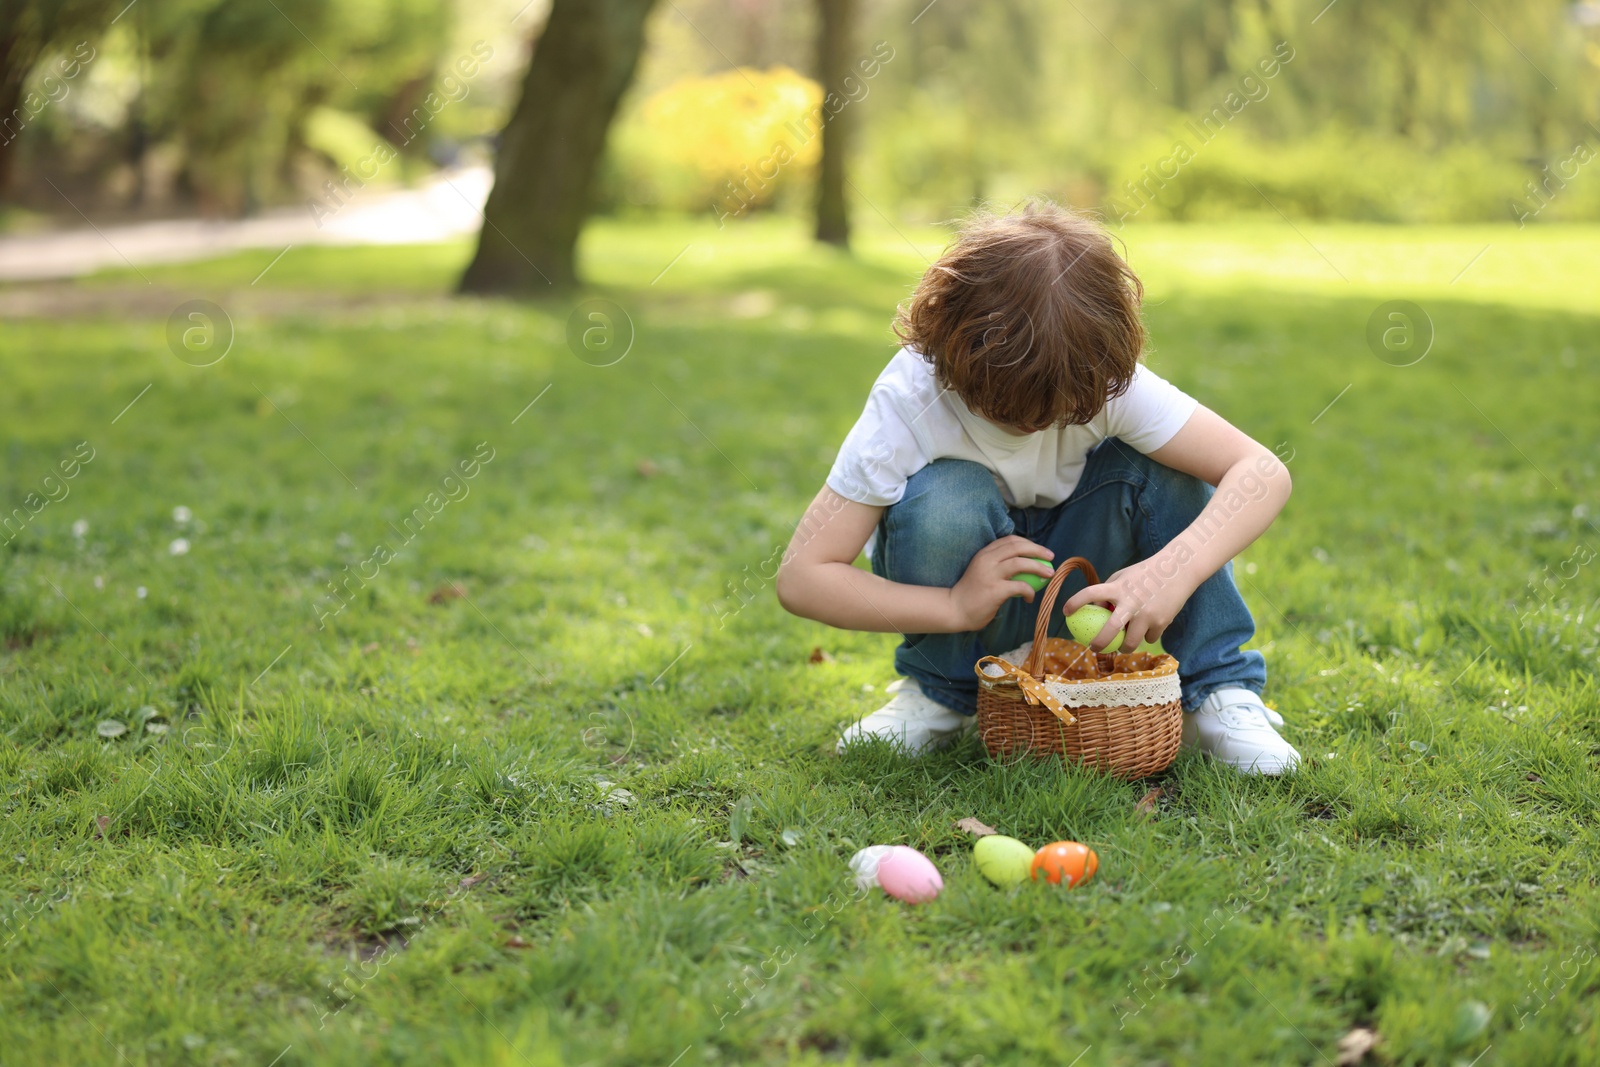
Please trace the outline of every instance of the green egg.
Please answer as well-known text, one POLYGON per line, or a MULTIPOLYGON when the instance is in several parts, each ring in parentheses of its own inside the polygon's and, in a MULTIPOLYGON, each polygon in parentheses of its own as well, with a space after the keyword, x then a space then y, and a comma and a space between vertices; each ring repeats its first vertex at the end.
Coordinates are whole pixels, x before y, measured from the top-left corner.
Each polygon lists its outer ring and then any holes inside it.
MULTIPOLYGON (((1067 618, 1066 624, 1074 640, 1087 647, 1112 616, 1110 611, 1096 604, 1085 604, 1067 618)), ((1123 632, 1119 631, 1101 652, 1112 653, 1121 650, 1123 632)))
POLYGON ((986 879, 998 886, 1009 886, 1028 880, 1035 851, 1015 838, 1001 835, 988 835, 979 839, 974 848, 975 864, 986 879))
MULTIPOLYGON (((1036 591, 1042 591, 1049 581, 1049 577, 1042 577, 1029 573, 1020 573, 1013 576, 1014 580, 1022 581, 1036 591)), ((1027 557, 1049 565, 1050 561, 1037 557, 1027 557)))

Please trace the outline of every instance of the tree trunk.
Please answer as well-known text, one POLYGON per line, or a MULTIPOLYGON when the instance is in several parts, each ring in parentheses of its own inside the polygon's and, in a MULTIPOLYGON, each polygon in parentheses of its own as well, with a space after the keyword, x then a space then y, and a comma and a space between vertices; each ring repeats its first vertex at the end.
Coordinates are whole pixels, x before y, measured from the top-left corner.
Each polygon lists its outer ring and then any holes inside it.
POLYGON ((19 117, 17 111, 24 97, 22 90, 39 57, 53 47, 64 46, 74 36, 81 34, 97 36, 110 24, 112 0, 54 0, 50 3, 40 3, 35 0, 0 0, 0 195, 4 194, 14 171, 16 138, 31 118, 25 108, 19 117))
POLYGON ((844 95, 844 81, 850 73, 851 37, 855 0, 818 0, 817 72, 824 94, 822 141, 817 196, 817 216, 816 237, 818 241, 844 248, 849 244, 849 221, 845 190, 845 157, 855 116, 844 95), (830 111, 830 101, 836 110, 830 111))
POLYGON ((25 69, 19 74, 4 63, 4 46, 0 44, 0 200, 3 200, 11 182, 18 138, 22 130, 17 117, 22 97, 22 79, 28 73, 25 69))
POLYGON ((590 195, 610 125, 623 94, 632 79, 643 42, 645 21, 656 0, 554 0, 548 20, 531 56, 519 103, 501 134, 492 189, 487 202, 478 248, 459 285, 462 292, 534 295, 570 288, 576 284, 575 245, 590 206, 590 195))

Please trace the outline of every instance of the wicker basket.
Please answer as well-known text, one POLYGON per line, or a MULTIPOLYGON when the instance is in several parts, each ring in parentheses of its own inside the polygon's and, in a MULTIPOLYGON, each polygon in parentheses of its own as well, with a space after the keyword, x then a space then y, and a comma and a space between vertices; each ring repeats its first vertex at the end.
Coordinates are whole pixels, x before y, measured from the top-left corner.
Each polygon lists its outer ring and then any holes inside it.
POLYGON ((1164 771, 1175 759, 1183 728, 1177 661, 1169 655, 1138 652, 1099 655, 1075 641, 1047 636, 1058 592, 1069 574, 1081 570, 1091 586, 1099 581, 1092 564, 1078 556, 1060 564, 1042 595, 1032 643, 1005 655, 984 657, 975 667, 979 680, 977 728, 987 749, 996 758, 1028 754, 1040 758, 1053 755, 1129 780, 1164 771))

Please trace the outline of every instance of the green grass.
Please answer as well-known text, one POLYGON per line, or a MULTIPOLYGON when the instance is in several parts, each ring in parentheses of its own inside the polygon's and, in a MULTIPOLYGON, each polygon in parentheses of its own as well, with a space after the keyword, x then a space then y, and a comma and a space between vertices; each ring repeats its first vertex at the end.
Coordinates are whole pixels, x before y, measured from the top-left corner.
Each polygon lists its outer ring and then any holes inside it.
POLYGON ((1151 285, 1152 364, 1288 457, 1297 492, 1280 521, 1239 563, 1278 705, 1308 765, 1288 781, 1244 780, 1185 754, 1158 782, 1126 784, 1047 766, 991 765, 975 742, 915 763, 878 750, 830 756, 835 728, 881 702, 893 638, 833 631, 783 614, 759 575, 821 479, 890 349, 887 322, 939 235, 873 235, 854 259, 807 247, 795 225, 764 221, 719 232, 698 223, 596 224, 584 249, 598 292, 625 307, 638 333, 628 357, 606 369, 580 363, 564 346, 569 301, 522 305, 445 297, 467 248, 293 250, 253 287, 273 253, 104 276, 70 288, 76 312, 5 324, 1 502, 9 514, 83 440, 96 455, 0 554, 0 1061, 7 1063, 451 1064, 944 1063, 1329 1063, 1353 1026, 1376 1028, 1380 1063, 1595 1063, 1600 690, 1595 551, 1600 229, 1134 228, 1123 234, 1151 285), (1100 875, 1081 891, 994 890, 971 867, 966 815, 1034 843, 1076 837, 1100 851, 1100 875), (944 896, 918 909, 852 894, 844 862, 857 847, 891 841, 923 848, 945 872, 944 896), (326 583, 353 573, 482 441, 494 457, 323 629, 316 622, 326 583), (166 351, 167 310, 197 296, 228 307, 238 338, 222 363, 196 370, 166 351), (1374 306, 1399 297, 1423 304, 1438 333, 1427 359, 1403 369, 1376 360, 1363 339, 1374 306), (1152 819, 1134 806, 1152 784, 1163 790, 1152 819))

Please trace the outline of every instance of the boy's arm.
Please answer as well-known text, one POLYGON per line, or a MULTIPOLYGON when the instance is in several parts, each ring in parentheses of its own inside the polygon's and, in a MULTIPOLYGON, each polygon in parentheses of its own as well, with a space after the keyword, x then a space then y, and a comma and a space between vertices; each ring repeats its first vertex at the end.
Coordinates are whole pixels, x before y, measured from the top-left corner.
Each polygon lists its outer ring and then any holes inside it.
POLYGON ((874 531, 885 509, 848 500, 825 486, 810 505, 786 550, 774 584, 779 601, 789 612, 843 629, 892 633, 937 633, 974 631, 988 624, 1008 597, 1021 594, 1030 603, 1035 595, 1031 587, 1010 577, 1022 572, 1048 577, 1051 569, 1028 556, 1052 558, 1053 552, 1016 535, 998 540, 979 551, 954 589, 896 583, 852 565, 874 531))
POLYGON ((1149 454, 1153 460, 1211 483, 1218 490, 1197 519, 1158 553, 1076 593, 1065 606, 1067 614, 1088 603, 1104 602, 1113 606, 1112 616, 1091 644, 1099 650, 1126 626, 1122 648, 1134 648, 1142 641, 1158 639, 1196 588, 1263 533, 1279 513, 1290 495, 1291 483, 1287 468, 1272 452, 1202 405, 1169 442, 1149 454))

